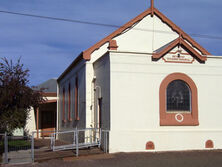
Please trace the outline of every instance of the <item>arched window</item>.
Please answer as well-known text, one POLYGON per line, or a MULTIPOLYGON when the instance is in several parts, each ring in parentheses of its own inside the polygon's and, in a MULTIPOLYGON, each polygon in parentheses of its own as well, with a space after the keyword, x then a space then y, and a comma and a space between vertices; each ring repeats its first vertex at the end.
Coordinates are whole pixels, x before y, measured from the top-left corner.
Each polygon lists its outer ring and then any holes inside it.
POLYGON ((185 74, 181 73, 174 73, 169 75, 162 81, 162 82, 160 86, 159 97, 160 98, 159 102, 160 106, 159 105, 160 113, 160 125, 163 126, 195 126, 199 125, 198 116, 198 103, 197 88, 195 84, 191 78, 185 74))
POLYGON ((185 82, 182 80, 173 80, 173 81, 169 83, 166 90, 167 102, 167 112, 191 112, 191 92, 189 87, 186 82, 185 82))

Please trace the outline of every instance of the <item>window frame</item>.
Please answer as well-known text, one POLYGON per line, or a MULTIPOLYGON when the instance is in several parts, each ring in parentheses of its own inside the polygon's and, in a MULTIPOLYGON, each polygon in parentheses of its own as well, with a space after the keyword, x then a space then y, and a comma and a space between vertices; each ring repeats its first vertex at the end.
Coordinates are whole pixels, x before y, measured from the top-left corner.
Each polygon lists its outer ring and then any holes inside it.
POLYGON ((63 93, 62 106, 62 118, 63 122, 66 122, 65 113, 66 105, 65 100, 66 102, 66 94, 65 87, 63 87, 63 93))
POLYGON ((78 107, 79 103, 79 88, 78 81, 78 77, 76 77, 75 80, 75 92, 74 90, 75 94, 74 92, 75 98, 74 99, 75 105, 74 103, 75 107, 74 105, 75 111, 75 120, 78 120, 76 121, 80 120, 79 115, 79 105, 78 107))
POLYGON ((169 75, 162 81, 162 82, 160 86, 159 93, 159 98, 160 126, 197 126, 199 125, 198 114, 198 95, 197 88, 194 82, 190 77, 183 73, 173 73, 169 75), (183 81, 189 86, 191 95, 191 112, 183 112, 185 113, 175 112, 176 113, 167 112, 167 99, 166 95, 167 91, 166 91, 169 84, 175 80, 181 80, 183 81))
POLYGON ((71 85, 69 82, 68 89, 68 120, 71 121, 72 121, 71 114, 71 85))
MULTIPOLYGON (((170 82, 167 86, 166 91, 166 109, 167 107, 166 112, 169 113, 188 113, 192 112, 192 108, 191 103, 192 101, 191 90, 189 86, 185 81, 181 80, 177 80, 179 79, 175 80, 174 80, 170 82), (183 83, 186 88, 187 90, 188 88, 189 96, 189 100, 188 98, 189 102, 189 107, 187 106, 189 109, 190 110, 184 110, 186 109, 182 110, 178 109, 179 110, 173 109, 169 110, 168 107, 169 107, 168 104, 168 96, 169 98, 168 93, 168 89, 171 87, 169 87, 171 83, 175 82, 173 81, 179 81, 183 83)), ((183 93, 183 97, 186 97, 185 93, 184 95, 183 93)), ((174 105, 173 107, 175 107, 174 105)))

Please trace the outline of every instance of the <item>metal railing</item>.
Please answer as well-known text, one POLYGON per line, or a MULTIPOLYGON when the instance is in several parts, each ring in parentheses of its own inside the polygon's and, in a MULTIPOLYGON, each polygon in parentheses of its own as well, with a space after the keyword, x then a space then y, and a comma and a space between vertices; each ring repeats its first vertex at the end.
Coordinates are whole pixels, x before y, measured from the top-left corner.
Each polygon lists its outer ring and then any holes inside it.
POLYGON ((92 128, 88 128, 86 129, 77 129, 70 131, 56 132, 52 134, 51 135, 51 149, 54 151, 58 151, 71 149, 75 149, 76 151, 76 156, 80 155, 79 154, 79 149, 81 148, 85 148, 89 147, 98 146, 100 149, 101 145, 102 133, 104 134, 103 143, 105 150, 106 154, 107 152, 107 146, 108 142, 107 133, 110 131, 106 130, 92 128), (67 135, 70 139, 71 138, 72 140, 63 144, 57 144, 55 139, 56 137, 57 136, 63 140, 65 140, 63 137, 67 135))
POLYGON ((3 160, 3 163, 8 163, 8 144, 7 133, 6 132, 1 134, 0 135, 0 139, 1 137, 0 144, 0 154, 2 154, 2 157, 5 158, 1 160, 3 160), (4 157, 3 155, 4 153, 4 157))
MULTIPOLYGON (((43 132, 50 133, 51 133, 50 142, 50 150, 55 151, 74 150, 75 150, 77 157, 79 154, 79 149, 97 146, 103 149, 106 154, 108 151, 108 137, 109 131, 107 130, 98 129, 94 128, 78 129, 76 127, 76 129, 68 131, 45 131, 43 132)), ((32 131, 31 146, 31 152, 32 162, 36 161, 35 160, 35 134, 39 132, 35 131, 33 133, 32 131)))
MULTIPOLYGON (((77 157, 79 154, 79 149, 93 147, 97 146, 102 149, 103 149, 106 154, 108 151, 108 139, 109 131, 100 129, 90 128, 85 129, 76 129, 69 131, 43 131, 46 133, 51 133, 50 139, 47 139, 48 145, 44 145, 44 151, 48 152, 51 151, 76 150, 75 151, 77 157)), ((22 136, 18 137, 12 136, 8 136, 7 133, 0 134, 0 154, 2 158, 2 163, 6 164, 9 163, 9 158, 11 164, 12 159, 16 159, 20 161, 24 159, 24 160, 29 158, 33 163, 35 160, 35 153, 37 159, 42 153, 42 147, 40 150, 35 143, 35 137, 38 132, 34 131, 31 136, 22 136)), ((39 142, 38 138, 36 142, 39 142)), ((42 140, 40 138, 40 143, 42 140)))
MULTIPOLYGON (((38 139, 40 139, 36 136, 40 136, 36 134, 42 133, 39 131, 34 131, 32 132, 31 141, 31 157, 33 164, 35 161, 35 138, 38 139)), ((54 133, 59 131, 44 131, 44 133, 54 133)), ((42 137, 41 138, 45 138, 43 137, 42 137)))
POLYGON ((6 164, 9 163, 31 162, 31 141, 29 136, 7 136, 9 135, 5 132, 4 134, 0 134, 0 154, 2 158, 2 163, 6 164))

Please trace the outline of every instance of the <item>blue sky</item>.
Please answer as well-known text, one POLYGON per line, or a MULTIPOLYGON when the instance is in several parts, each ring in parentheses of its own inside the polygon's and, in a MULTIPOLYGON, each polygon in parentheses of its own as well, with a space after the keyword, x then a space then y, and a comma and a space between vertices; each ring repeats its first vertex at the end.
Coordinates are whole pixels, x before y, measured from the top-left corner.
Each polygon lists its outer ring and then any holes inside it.
MULTIPOLYGON (((95 43, 115 30, 117 28, 109 27, 103 27, 92 25, 81 24, 27 17, 0 13, 0 57, 4 57, 15 60, 21 57, 23 63, 30 71, 30 85, 37 85, 51 78, 57 78, 62 73, 81 51, 85 50, 95 43)), ((118 25, 121 26, 148 8, 150 4, 150 0, 0 0, 0 10, 4 10, 8 11, 55 17, 102 23, 118 25)), ((176 24, 189 34, 205 34, 222 38, 222 24, 221 20, 222 10, 222 0, 155 0, 155 7, 157 8, 176 24)), ((214 55, 222 55, 222 40, 192 37, 211 53, 214 55)))

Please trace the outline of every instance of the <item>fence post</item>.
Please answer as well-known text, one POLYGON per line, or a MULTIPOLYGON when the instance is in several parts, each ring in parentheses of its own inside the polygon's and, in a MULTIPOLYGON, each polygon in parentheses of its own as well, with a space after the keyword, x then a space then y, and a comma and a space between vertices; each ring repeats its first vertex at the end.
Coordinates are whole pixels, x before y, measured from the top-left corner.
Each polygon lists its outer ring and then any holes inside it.
POLYGON ((79 143, 78 139, 79 135, 78 137, 79 134, 77 128, 76 129, 76 155, 78 158, 79 152, 78 143, 79 145, 78 141, 79 143))
POLYGON ((106 146, 105 141, 106 143, 105 139, 105 135, 106 131, 104 129, 103 134, 103 150, 105 153, 105 148, 106 146))
POLYGON ((102 133, 102 129, 100 127, 99 132, 99 148, 101 148, 101 141, 102 133))
POLYGON ((105 148, 105 153, 107 153, 107 130, 105 133, 105 139, 106 143, 105 148))
POLYGON ((73 146, 75 146, 76 140, 76 131, 74 129, 73 134, 73 146))
POLYGON ((32 141, 31 146, 31 154, 32 158, 31 156, 32 160, 32 163, 34 163, 34 132, 32 132, 32 139, 31 143, 32 141))
POLYGON ((54 143, 53 145, 54 141, 53 142, 54 138, 54 135, 55 134, 51 133, 51 139, 50 137, 51 141, 50 146, 52 150, 53 148, 53 147, 54 143))
POLYGON ((5 162, 7 165, 8 161, 8 141, 7 132, 5 132, 4 141, 4 145, 5 149, 4 147, 5 155, 5 162))
POLYGON ((86 135, 90 137, 88 139, 90 140, 86 141, 91 143, 94 142, 93 138, 95 131, 94 133, 94 129, 90 129, 88 134, 86 135))

